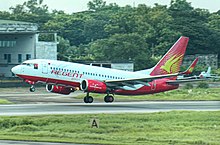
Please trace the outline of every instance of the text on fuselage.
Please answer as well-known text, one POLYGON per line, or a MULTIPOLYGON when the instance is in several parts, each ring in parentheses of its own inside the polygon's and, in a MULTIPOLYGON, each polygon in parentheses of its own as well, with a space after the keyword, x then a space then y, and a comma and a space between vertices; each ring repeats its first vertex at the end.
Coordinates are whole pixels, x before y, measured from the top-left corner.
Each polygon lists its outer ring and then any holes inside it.
POLYGON ((52 70, 51 73, 52 74, 63 76, 65 76, 77 78, 82 78, 83 74, 75 73, 77 72, 71 73, 73 72, 67 72, 59 70, 52 70))

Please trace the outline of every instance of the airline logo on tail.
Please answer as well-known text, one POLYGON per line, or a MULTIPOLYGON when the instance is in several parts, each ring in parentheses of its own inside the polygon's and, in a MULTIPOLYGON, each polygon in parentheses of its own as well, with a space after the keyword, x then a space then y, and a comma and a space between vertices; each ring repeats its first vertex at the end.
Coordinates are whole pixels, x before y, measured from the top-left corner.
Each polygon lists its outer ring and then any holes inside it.
POLYGON ((162 69, 168 73, 168 74, 173 73, 179 72, 178 71, 178 66, 179 66, 181 61, 179 60, 182 60, 183 56, 183 55, 178 56, 176 55, 167 60, 167 62, 165 62, 165 64, 160 67, 162 69))

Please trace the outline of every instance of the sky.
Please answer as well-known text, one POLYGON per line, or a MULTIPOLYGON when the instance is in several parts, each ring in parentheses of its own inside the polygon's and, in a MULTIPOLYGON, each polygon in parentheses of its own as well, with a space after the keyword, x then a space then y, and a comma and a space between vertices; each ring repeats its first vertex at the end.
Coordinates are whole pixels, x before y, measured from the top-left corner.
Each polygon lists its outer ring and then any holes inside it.
MULTIPOLYGON (((62 10, 67 13, 71 13, 76 12, 87 10, 87 3, 93 0, 44 0, 43 4, 47 4, 49 6, 49 10, 53 10, 54 9, 58 10, 62 10)), ((139 4, 145 4, 152 7, 154 6, 154 3, 156 3, 169 6, 171 0, 103 0, 107 2, 107 4, 111 3, 115 3, 119 5, 119 6, 123 6, 127 5, 136 6, 139 4)), ((219 10, 220 10, 220 0, 188 0, 186 1, 191 2, 192 6, 196 8, 202 8, 207 9, 211 12, 215 12, 219 10)), ((9 11, 9 9, 12 5, 13 7, 16 6, 18 4, 24 4, 22 3, 28 0, 0 0, 1 4, 0 5, 0 10, 3 11, 9 11)))

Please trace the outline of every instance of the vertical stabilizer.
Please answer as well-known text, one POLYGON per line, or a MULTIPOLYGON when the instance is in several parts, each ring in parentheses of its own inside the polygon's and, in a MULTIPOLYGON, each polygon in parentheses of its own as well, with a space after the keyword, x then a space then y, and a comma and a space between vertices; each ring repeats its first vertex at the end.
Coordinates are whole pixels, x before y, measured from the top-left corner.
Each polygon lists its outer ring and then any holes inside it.
POLYGON ((162 75, 167 74, 178 73, 180 71, 180 67, 182 63, 182 62, 186 49, 189 39, 188 37, 181 36, 178 40, 170 49, 162 58, 153 68, 150 74, 151 75, 162 75))
POLYGON ((207 72, 207 74, 211 74, 211 67, 209 65, 207 72))

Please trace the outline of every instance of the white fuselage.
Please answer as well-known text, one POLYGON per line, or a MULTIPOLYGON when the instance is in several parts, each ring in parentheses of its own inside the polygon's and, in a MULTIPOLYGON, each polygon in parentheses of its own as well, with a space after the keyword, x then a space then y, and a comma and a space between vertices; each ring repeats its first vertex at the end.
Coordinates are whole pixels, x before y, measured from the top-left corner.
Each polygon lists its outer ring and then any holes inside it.
MULTIPOLYGON (((17 75, 28 80, 29 76, 31 81, 34 78, 38 79, 38 82, 52 83, 59 84, 61 80, 62 81, 65 81, 79 83, 83 80, 90 80, 88 79, 94 80, 98 80, 102 81, 109 80, 116 80, 134 78, 142 78, 148 76, 147 73, 143 74, 139 72, 132 72, 119 70, 100 67, 94 66, 86 65, 75 63, 60 61, 52 60, 37 59, 33 60, 30 60, 26 61, 22 64, 15 67, 12 71, 17 75)), ((138 87, 138 88, 142 86, 142 85, 138 87)))

